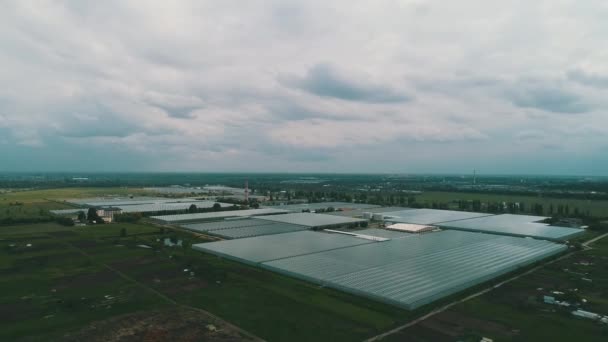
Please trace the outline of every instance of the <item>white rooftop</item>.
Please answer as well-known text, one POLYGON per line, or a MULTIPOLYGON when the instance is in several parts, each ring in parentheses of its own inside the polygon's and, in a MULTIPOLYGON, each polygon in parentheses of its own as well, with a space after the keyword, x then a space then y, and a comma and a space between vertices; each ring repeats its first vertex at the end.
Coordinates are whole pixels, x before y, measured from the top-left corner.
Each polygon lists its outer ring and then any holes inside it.
POLYGON ((392 230, 396 230, 406 232, 414 233, 418 233, 428 231, 435 229, 435 227, 427 225, 414 224, 402 223, 397 223, 388 226, 385 228, 392 230))

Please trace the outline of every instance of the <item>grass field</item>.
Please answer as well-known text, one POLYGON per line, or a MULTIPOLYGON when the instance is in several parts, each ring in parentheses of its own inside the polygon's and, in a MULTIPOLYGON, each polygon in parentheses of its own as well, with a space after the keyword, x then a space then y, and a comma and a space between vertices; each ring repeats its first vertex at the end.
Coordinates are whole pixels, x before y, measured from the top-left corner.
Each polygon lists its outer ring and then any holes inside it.
MULTIPOLYGON (((608 201, 596 201, 576 199, 561 199, 546 197, 518 196, 514 195, 465 193, 458 192, 425 192, 416 196, 416 201, 420 203, 426 203, 430 204, 434 202, 441 203, 447 203, 462 200, 479 200, 483 203, 492 202, 516 202, 525 203, 527 208, 536 203, 543 204, 545 211, 545 215, 548 215, 549 206, 553 205, 556 210, 559 205, 569 206, 571 213, 576 207, 583 213, 588 210, 592 216, 601 217, 608 217, 608 201)), ((452 208, 457 208, 456 203, 452 203, 452 208)))
POLYGON ((139 188, 116 187, 112 188, 66 188, 52 189, 16 191, 0 194, 0 198, 9 201, 18 201, 26 203, 44 201, 48 199, 53 200, 59 200, 75 198, 82 198, 102 196, 125 196, 130 194, 137 195, 145 194, 146 193, 143 189, 139 188))
POLYGON ((36 220, 49 220, 49 210, 73 208, 74 206, 64 202, 64 199, 94 197, 99 196, 110 195, 125 196, 131 194, 141 195, 146 194, 143 189, 133 188, 64 188, 62 189, 31 190, 0 193, 0 220, 10 217, 15 220, 25 219, 36 220))
MULTIPOLYGON (((206 310, 262 338, 273 341, 305 341, 318 340, 349 341, 360 340, 388 329, 408 319, 411 314, 403 310, 350 295, 316 286, 269 272, 197 252, 187 248, 162 246, 163 238, 177 233, 160 234, 159 228, 142 224, 117 224, 81 227, 66 227, 53 224, 38 224, 0 227, 0 340, 53 340, 80 329, 94 322, 118 315, 174 307, 172 302, 206 310), (121 228, 126 228, 127 236, 120 237, 121 228), (153 248, 140 248, 141 243, 153 248)), ((192 243, 202 242, 188 234, 176 236, 192 243)))
POLYGON ((608 337, 608 325, 573 316, 570 312, 573 308, 564 309, 555 305, 545 304, 542 299, 544 295, 554 296, 558 299, 582 303, 581 309, 602 314, 608 316, 608 237, 593 244, 593 249, 580 252, 551 264, 481 296, 453 307, 447 311, 432 317, 416 325, 384 339, 388 341, 478 341, 483 336, 500 341, 606 341, 608 337), (554 295, 553 291, 563 292, 565 295, 554 295), (583 304, 582 299, 588 301, 583 304))

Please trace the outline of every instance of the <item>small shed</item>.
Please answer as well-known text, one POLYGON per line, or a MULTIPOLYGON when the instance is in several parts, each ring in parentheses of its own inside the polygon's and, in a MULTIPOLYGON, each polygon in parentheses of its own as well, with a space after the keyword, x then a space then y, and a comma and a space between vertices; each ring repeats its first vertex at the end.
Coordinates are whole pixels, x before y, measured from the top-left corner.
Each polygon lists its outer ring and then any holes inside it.
POLYGON ((386 229, 399 231, 411 233, 420 233, 432 231, 436 228, 434 226, 426 225, 415 224, 403 223, 396 223, 386 227, 386 229))

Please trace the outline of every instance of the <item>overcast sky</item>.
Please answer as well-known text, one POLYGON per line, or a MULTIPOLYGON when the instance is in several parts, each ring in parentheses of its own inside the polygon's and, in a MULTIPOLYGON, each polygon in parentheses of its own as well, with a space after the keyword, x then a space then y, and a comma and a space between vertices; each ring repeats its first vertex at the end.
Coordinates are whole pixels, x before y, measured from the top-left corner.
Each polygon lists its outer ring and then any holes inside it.
POLYGON ((9 0, 0 2, 0 171, 176 171, 432 172, 526 173, 608 175, 608 2, 604 0, 566 1, 430 1, 416 0, 190 1, 45 1, 9 0))

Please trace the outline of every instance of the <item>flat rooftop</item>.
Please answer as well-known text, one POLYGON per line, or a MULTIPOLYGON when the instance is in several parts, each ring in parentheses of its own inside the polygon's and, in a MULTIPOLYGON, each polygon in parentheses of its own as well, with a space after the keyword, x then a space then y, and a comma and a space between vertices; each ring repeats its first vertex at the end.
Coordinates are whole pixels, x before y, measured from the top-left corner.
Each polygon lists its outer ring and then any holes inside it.
POLYGON ((87 209, 83 208, 77 208, 75 209, 65 209, 53 210, 49 210, 52 214, 61 215, 66 215, 77 214, 80 212, 84 212, 86 215, 87 209))
POLYGON ((407 210, 411 210, 411 208, 395 207, 377 207, 373 208, 356 209, 339 211, 331 212, 326 212, 325 214, 338 216, 355 217, 361 217, 364 213, 368 212, 373 214, 376 213, 382 213, 398 211, 407 210))
POLYGON ((288 211, 272 208, 266 208, 262 209, 231 210, 205 213, 198 213, 174 215, 151 216, 150 218, 163 222, 168 223, 191 222, 210 220, 219 220, 231 217, 243 217, 278 214, 286 213, 288 211))
POLYGON ((386 221, 419 224, 435 224, 448 221, 453 221, 493 215, 486 213, 481 213, 458 211, 427 209, 409 209, 407 210, 403 210, 383 213, 386 221))
POLYGON ((280 222, 304 226, 311 227, 311 228, 318 227, 342 225, 357 223, 361 222, 365 222, 368 220, 345 217, 313 213, 291 213, 287 214, 267 216, 263 217, 259 217, 259 219, 276 222, 280 222))
POLYGON ((277 222, 272 222, 264 220, 252 219, 240 219, 238 220, 231 220, 191 224, 184 224, 180 226, 186 229, 220 237, 226 239, 235 239, 267 235, 279 234, 307 230, 309 227, 277 222))
POLYGON ((427 225, 416 224, 406 223, 397 223, 386 227, 386 229, 394 230, 412 233, 416 233, 428 231, 432 230, 436 228, 435 226, 427 225))
POLYGON ((537 222, 548 218, 546 217, 525 215, 502 214, 500 215, 495 215, 456 221, 441 223, 440 226, 447 229, 453 229, 478 232, 482 232, 494 234, 538 238, 552 240, 564 240, 583 233, 583 229, 565 227, 551 226, 545 223, 537 222))
POLYGON ((368 228, 366 229, 349 231, 349 232, 377 237, 393 239, 397 239, 411 236, 410 233, 403 232, 384 229, 374 228, 368 228))
POLYGON ((321 209, 326 209, 331 207, 337 210, 340 209, 346 209, 353 210, 357 209, 376 208, 380 207, 379 205, 365 204, 361 203, 339 202, 320 202, 318 203, 289 204, 287 205, 271 206, 274 208, 289 210, 295 212, 301 212, 304 210, 309 210, 313 211, 321 209))
POLYGON ((342 234, 332 234, 320 232, 307 231, 261 236, 243 239, 222 241, 192 245, 195 250, 207 252, 250 264, 256 264, 262 262, 335 249, 370 243, 375 243, 368 240, 358 238, 342 234))

